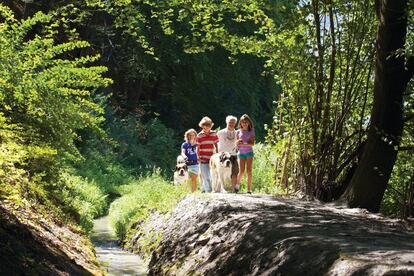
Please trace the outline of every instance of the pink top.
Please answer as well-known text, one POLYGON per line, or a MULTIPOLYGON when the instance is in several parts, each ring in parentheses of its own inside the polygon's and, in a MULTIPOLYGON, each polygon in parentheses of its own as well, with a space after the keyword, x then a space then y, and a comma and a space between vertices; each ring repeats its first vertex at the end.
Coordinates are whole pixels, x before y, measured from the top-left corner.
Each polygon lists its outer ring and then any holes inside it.
POLYGON ((248 153, 253 152, 253 147, 251 146, 242 145, 245 144, 249 144, 252 137, 255 137, 254 131, 252 128, 250 131, 246 131, 239 129, 236 133, 237 139, 241 139, 242 141, 243 144, 240 145, 239 146, 239 152, 240 154, 244 154, 248 153))

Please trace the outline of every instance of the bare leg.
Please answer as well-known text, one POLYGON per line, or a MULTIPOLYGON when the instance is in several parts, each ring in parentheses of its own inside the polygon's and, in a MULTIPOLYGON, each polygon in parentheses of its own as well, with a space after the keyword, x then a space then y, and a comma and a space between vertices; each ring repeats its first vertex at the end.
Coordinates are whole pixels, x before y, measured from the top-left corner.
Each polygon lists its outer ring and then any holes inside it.
POLYGON ((250 192, 251 192, 252 178, 252 169, 253 157, 248 157, 247 160, 247 191, 250 192))
POLYGON ((245 169, 246 159, 244 158, 240 158, 239 161, 239 170, 238 179, 238 183, 241 183, 241 181, 244 175, 245 169))
POLYGON ((203 191, 203 181, 201 173, 201 171, 199 175, 200 181, 200 190, 203 191))
POLYGON ((192 174, 190 179, 191 183, 191 191, 194 192, 195 192, 197 188, 196 184, 197 180, 197 176, 196 174, 192 174))

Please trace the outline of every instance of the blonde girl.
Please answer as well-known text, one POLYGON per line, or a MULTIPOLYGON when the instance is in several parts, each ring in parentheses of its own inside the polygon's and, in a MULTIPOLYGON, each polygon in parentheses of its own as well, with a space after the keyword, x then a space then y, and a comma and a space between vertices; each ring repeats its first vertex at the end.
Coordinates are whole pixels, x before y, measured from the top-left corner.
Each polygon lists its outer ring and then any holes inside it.
POLYGON ((197 146, 196 139, 197 133, 194 129, 190 129, 185 132, 184 137, 185 142, 182 144, 181 149, 181 155, 185 158, 187 167, 188 167, 188 172, 190 177, 189 179, 191 186, 191 192, 195 192, 197 187, 196 184, 197 179, 199 172, 199 167, 197 153, 197 146))
POLYGON ((238 182, 239 184, 235 186, 238 188, 243 177, 247 166, 247 193, 251 194, 252 176, 252 164, 254 155, 253 150, 253 146, 255 141, 254 126, 252 120, 247 114, 243 114, 240 119, 238 125, 238 129, 236 132, 237 141, 239 152, 238 151, 239 167, 238 182))

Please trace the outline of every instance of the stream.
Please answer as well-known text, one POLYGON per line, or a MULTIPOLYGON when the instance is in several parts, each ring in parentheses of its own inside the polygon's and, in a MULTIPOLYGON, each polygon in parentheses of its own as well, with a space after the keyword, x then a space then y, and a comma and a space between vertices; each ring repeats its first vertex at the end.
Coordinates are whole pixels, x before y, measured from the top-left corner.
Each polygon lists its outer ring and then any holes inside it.
POLYGON ((93 231, 90 237, 95 247, 98 259, 102 268, 107 271, 108 275, 147 275, 147 267, 144 261, 137 255, 124 250, 119 246, 115 235, 110 227, 108 216, 106 216, 95 220, 93 231))

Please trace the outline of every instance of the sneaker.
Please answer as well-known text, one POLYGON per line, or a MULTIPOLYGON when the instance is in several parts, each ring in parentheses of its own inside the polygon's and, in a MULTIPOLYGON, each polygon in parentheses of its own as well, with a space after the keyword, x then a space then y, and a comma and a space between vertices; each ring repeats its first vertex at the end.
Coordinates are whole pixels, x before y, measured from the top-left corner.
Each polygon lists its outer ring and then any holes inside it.
POLYGON ((252 194, 252 192, 251 191, 247 191, 247 194, 252 194))
POLYGON ((240 184, 236 184, 234 187, 234 192, 237 193, 238 193, 238 192, 240 188, 240 184))

